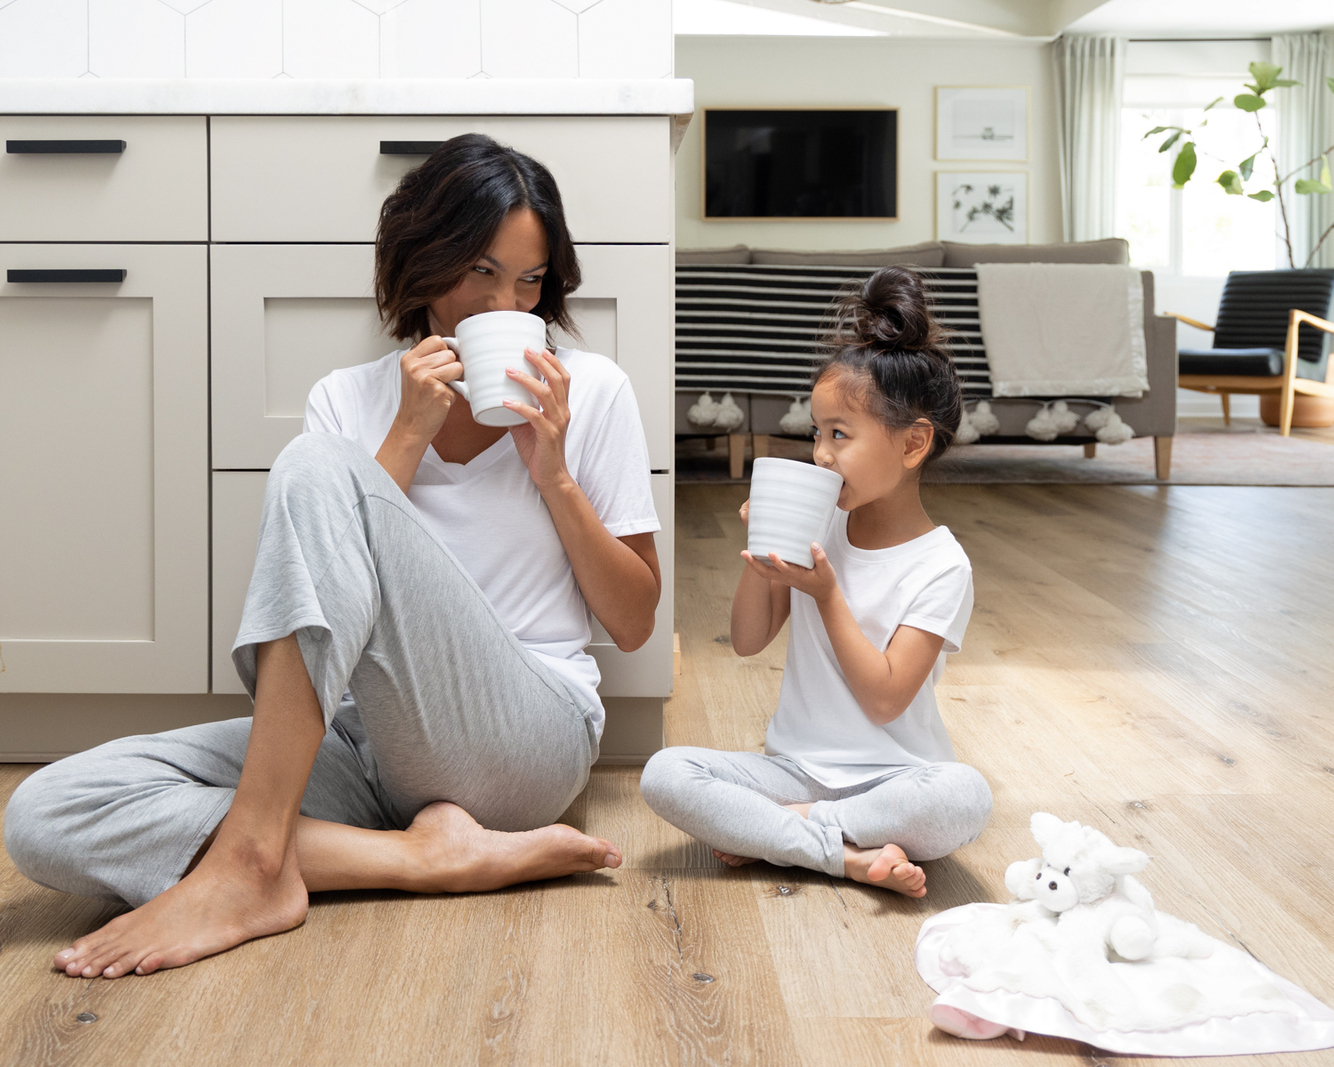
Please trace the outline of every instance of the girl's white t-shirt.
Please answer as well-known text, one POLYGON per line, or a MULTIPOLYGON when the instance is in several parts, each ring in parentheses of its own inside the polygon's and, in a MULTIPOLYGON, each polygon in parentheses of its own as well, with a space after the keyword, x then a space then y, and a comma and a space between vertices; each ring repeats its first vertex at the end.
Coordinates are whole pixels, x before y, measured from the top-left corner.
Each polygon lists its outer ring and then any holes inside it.
POLYGON ((884 726, 876 726, 862 711, 839 665, 816 604, 812 597, 792 589, 787 655, 778 706, 767 730, 765 752, 790 758, 815 779, 833 788, 855 785, 876 779, 892 767, 954 761, 956 757, 936 705, 934 688, 944 669, 946 654, 959 651, 973 603, 971 565, 961 546, 944 525, 901 545, 875 550, 861 550, 848 543, 846 512, 837 511, 822 545, 836 574, 842 593, 861 631, 874 646, 884 652, 900 624, 942 636, 945 642, 929 677, 902 715, 884 726))
MULTIPOLYGON (((596 689, 601 677, 594 659, 583 650, 591 639, 591 618, 548 510, 515 447, 509 433, 466 464, 446 463, 428 446, 407 496, 475 581, 518 640, 581 696, 590 708, 600 735, 604 715, 596 689)), ((599 355, 559 347, 555 354, 570 372, 570 417, 565 446, 567 468, 610 533, 616 537, 661 530, 651 495, 648 453, 638 409, 628 377, 613 361, 599 355)), ((374 362, 332 372, 315 385, 308 397, 304 431, 336 433, 355 441, 373 456, 379 451, 399 408, 401 349, 374 362)))

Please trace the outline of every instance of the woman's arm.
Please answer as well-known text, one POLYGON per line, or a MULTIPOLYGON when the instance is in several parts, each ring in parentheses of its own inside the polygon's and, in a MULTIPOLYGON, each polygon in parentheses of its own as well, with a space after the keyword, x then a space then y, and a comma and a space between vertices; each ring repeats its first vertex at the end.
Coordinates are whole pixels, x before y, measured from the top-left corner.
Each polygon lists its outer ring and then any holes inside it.
POLYGON ((508 373, 534 396, 540 406, 505 401, 506 406, 524 416, 527 424, 510 428, 514 443, 550 513, 586 604, 622 651, 634 651, 652 635, 662 580, 652 533, 646 533, 617 538, 607 530, 566 466, 564 447, 570 416, 568 404, 569 372, 551 353, 527 350, 526 356, 542 378, 511 369, 508 373))
MULTIPOLYGON (((926 682, 943 646, 944 637, 910 626, 899 626, 883 653, 865 637, 846 602, 824 550, 813 544, 814 568, 798 568, 773 556, 774 584, 783 583, 808 594, 815 600, 839 665, 859 705, 869 720, 877 725, 885 725, 902 714, 926 682)), ((755 561, 751 566, 764 566, 755 561)))

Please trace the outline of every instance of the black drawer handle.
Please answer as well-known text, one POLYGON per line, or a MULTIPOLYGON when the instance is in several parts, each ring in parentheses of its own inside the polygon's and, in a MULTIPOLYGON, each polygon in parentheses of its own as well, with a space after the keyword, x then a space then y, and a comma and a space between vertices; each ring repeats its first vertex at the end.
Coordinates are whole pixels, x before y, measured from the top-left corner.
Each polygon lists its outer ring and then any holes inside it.
POLYGON ((108 140, 84 139, 82 140, 6 140, 6 151, 10 154, 119 154, 124 152, 127 146, 125 140, 108 140))
POLYGON ((124 269, 8 269, 6 279, 10 283, 122 283, 125 279, 128 272, 124 269))
POLYGON ((380 155, 412 156, 428 156, 434 153, 444 142, 440 141, 391 141, 381 140, 380 145, 380 155))

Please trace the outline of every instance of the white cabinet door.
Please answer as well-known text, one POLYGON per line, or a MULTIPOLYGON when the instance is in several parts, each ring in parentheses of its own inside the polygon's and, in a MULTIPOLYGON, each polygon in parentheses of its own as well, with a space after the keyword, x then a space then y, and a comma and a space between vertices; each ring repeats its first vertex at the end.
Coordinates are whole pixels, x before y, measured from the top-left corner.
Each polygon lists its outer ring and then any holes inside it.
POLYGON ((671 470, 674 445, 674 375, 672 337, 672 288, 670 247, 665 245, 582 245, 577 246, 582 278, 580 286, 569 299, 581 340, 557 335, 558 343, 600 353, 613 359, 629 376, 637 399, 649 449, 651 470, 671 470))
POLYGON ((0 244, 0 561, 0 654, 4 661, 0 692, 205 692, 208 680, 207 250, 203 246, 0 244), (68 281, 92 270, 119 281, 68 281))
MULTIPOLYGON (((373 248, 368 245, 219 245, 212 249, 212 294, 213 468, 219 470, 266 470, 289 441, 299 433, 309 388, 333 369, 371 361, 406 345, 382 334, 372 294, 373 248)), ((609 356, 628 373, 638 401, 654 470, 670 470, 673 444, 670 249, 664 245, 578 245, 583 281, 570 300, 582 341, 562 336, 557 341, 609 356)))
POLYGON ((382 335, 372 291, 373 247, 369 245, 218 245, 212 249, 212 293, 213 469, 268 469, 286 444, 301 431, 305 402, 311 387, 333 369, 375 360, 403 345, 382 335))
POLYGON ((577 242, 669 242, 673 224, 671 120, 665 116, 220 116, 211 118, 212 240, 227 242, 373 242, 381 205, 407 171, 423 163, 436 143, 464 133, 481 132, 538 160, 550 169, 560 191, 570 230, 577 242))
MULTIPOLYGON (((214 471, 213 476, 213 598, 212 692, 244 694, 229 655, 239 627, 244 601, 253 570, 267 474, 262 471, 214 471)), ((587 650, 597 659, 603 678, 599 691, 605 697, 666 697, 672 690, 674 556, 673 552, 674 506, 673 475, 652 475, 655 506, 664 532, 656 537, 663 581, 654 634, 642 648, 628 654, 617 649, 604 629, 595 620, 593 638, 587 650)))

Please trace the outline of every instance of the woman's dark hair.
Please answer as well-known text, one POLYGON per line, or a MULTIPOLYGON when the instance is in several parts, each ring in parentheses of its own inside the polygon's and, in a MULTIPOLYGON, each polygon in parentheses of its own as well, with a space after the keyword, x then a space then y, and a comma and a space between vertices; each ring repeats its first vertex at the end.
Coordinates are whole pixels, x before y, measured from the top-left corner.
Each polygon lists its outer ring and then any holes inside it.
POLYGON ((887 426, 899 430, 925 419, 934 430, 933 442, 927 463, 941 456, 952 443, 963 414, 962 386, 944 342, 944 332, 931 314, 920 279, 914 271, 900 267, 884 267, 862 284, 847 292, 834 308, 832 325, 824 341, 825 360, 817 369, 812 384, 838 374, 854 397, 887 426))
POLYGON ((448 139, 423 163, 407 174, 381 207, 376 241, 375 292, 381 318, 394 338, 419 340, 429 336, 428 303, 455 288, 490 246, 503 220, 514 208, 530 208, 542 221, 548 245, 548 262, 534 314, 570 333, 575 333, 566 299, 580 284, 580 270, 554 178, 544 165, 482 134, 471 133, 448 139))

